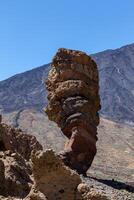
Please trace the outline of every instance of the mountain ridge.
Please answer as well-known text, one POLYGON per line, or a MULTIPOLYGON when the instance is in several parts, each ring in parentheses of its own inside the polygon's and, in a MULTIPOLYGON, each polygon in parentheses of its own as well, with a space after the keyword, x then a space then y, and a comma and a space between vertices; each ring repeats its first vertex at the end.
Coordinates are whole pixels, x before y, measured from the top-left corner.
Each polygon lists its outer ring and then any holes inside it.
MULTIPOLYGON (((31 71, 36 70, 40 68, 47 66, 45 65, 49 65, 52 63, 47 63, 49 64, 43 64, 37 67, 33 67, 32 69, 29 69, 23 72, 18 73, 5 79, 0 81, 0 83, 6 81, 11 78, 15 78, 16 76, 24 74, 31 71)), ((113 52, 117 50, 119 50, 125 47, 126 48, 127 47, 131 47, 132 46, 133 48, 134 44, 134 43, 130 43, 130 44, 125 45, 118 48, 112 49, 108 49, 97 52, 98 53, 89 54, 90 57, 91 55, 91 57, 98 54, 109 52, 113 52)))

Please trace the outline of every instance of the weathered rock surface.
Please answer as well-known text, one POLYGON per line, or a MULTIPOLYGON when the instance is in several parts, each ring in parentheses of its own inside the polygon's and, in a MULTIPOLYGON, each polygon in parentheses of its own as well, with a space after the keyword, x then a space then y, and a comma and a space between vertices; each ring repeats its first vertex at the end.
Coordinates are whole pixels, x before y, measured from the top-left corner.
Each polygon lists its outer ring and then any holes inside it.
POLYGON ((0 123, 0 150, 3 151, 10 150, 14 152, 16 152, 20 154, 27 160, 29 160, 30 156, 31 156, 31 152, 35 150, 42 150, 42 146, 39 143, 34 136, 22 133, 23 132, 19 129, 16 129, 10 126, 5 125, 7 124, 0 123))
POLYGON ((32 181, 30 177, 30 170, 28 164, 20 154, 12 152, 9 149, 8 151, 2 152, 0 150, 0 163, 3 165, 0 165, 0 169, 1 173, 0 182, 1 187, 0 188, 0 194, 6 197, 11 196, 15 197, 16 196, 20 197, 18 198, 23 198, 27 196, 27 194, 29 194, 32 181))
POLYGON ((5 199, 26 199, 33 200, 33 199, 37 200, 50 199, 50 200, 61 199, 70 200, 75 198, 77 191, 77 187, 80 182, 81 184, 81 179, 77 173, 64 165, 59 156, 55 154, 52 150, 48 150, 45 152, 42 151, 42 146, 38 142, 34 136, 24 134, 19 130, 11 127, 1 122, 0 127, 0 145, 1 143, 0 150, 0 191, 1 199, 5 197, 5 199))
POLYGON ((77 170, 77 172, 85 174, 91 164, 96 153, 97 130, 96 127, 99 123, 98 111, 100 108, 100 101, 98 91, 99 91, 98 76, 98 72, 96 63, 87 55, 83 52, 65 49, 59 49, 54 58, 51 64, 52 68, 49 73, 48 78, 46 82, 46 87, 48 91, 48 97, 49 103, 46 109, 49 119, 56 122, 63 132, 68 138, 69 140, 66 144, 63 152, 60 154, 65 164, 69 166, 73 169, 77 170))
POLYGON ((1 144, 0 153, 0 195, 3 195, 3 198, 11 199, 14 198, 32 200, 32 199, 39 200, 48 199, 53 200, 58 199, 73 200, 76 195, 77 191, 77 187, 80 182, 81 184, 81 179, 78 174, 74 171, 70 170, 69 168, 64 165, 59 156, 55 154, 52 150, 48 150, 45 152, 41 151, 42 149, 41 145, 36 141, 35 137, 28 135, 23 136, 24 134, 19 130, 10 127, 5 124, 0 124, 0 135, 1 141, 0 139, 1 144), (26 153, 27 151, 27 157, 26 153))
POLYGON ((82 183, 78 185, 78 192, 81 193, 82 197, 83 200, 111 200, 113 199, 108 196, 106 195, 107 194, 103 191, 104 192, 96 190, 95 188, 90 188, 86 183, 82 183))
POLYGON ((48 150, 45 152, 40 151, 33 155, 32 159, 33 169, 33 174, 35 182, 35 186, 34 187, 38 189, 41 192, 46 195, 47 198, 53 200, 57 199, 72 200, 75 198, 77 191, 77 186, 81 183, 81 179, 78 174, 74 171, 65 166, 59 157, 51 150, 48 150))
POLYGON ((18 196, 19 198, 23 198, 29 194, 31 186, 32 186, 31 171, 30 163, 28 162, 30 159, 32 152, 35 152, 39 150, 42 150, 42 146, 39 143, 34 136, 28 135, 25 134, 21 132, 21 130, 13 128, 3 123, 0 123, 0 194, 9 197, 7 196, 11 196, 15 197, 18 196))

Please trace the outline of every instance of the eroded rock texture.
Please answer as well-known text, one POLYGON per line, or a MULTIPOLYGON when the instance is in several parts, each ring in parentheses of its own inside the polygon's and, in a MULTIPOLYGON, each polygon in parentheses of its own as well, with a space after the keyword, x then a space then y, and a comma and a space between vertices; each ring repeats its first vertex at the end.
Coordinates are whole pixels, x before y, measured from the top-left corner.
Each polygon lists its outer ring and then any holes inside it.
POLYGON ((64 165, 64 164, 58 156, 51 150, 47 150, 46 152, 39 151, 35 154, 32 157, 33 170, 33 174, 35 182, 35 188, 36 188, 48 198, 48 199, 53 200, 57 199, 57 200, 61 199, 66 200, 72 200, 75 198, 77 191, 77 186, 81 183, 81 179, 77 173, 64 165))
POLYGON ((64 164, 60 158, 56 153, 51 150, 42 151, 42 147, 39 143, 34 136, 22 133, 21 130, 19 130, 0 122, 0 199, 9 200, 15 200, 19 199, 30 200, 58 200, 62 199, 67 200, 74 200, 78 192, 77 187, 81 182, 81 178, 77 173, 66 166, 64 164))
POLYGON ((48 78, 46 82, 46 87, 48 91, 48 97, 49 103, 46 109, 46 112, 50 120, 55 121, 69 140, 65 147, 64 151, 60 154, 65 164, 76 170, 80 173, 85 174, 91 164, 96 153, 97 129, 96 127, 99 123, 99 118, 98 111, 100 108, 100 100, 98 92, 99 88, 98 79, 98 72, 96 64, 89 56, 84 53, 79 51, 69 50, 60 48, 53 59, 51 66, 52 68, 49 73, 48 78))
MULTIPOLYGON (((28 135, 22 133, 21 130, 13 128, 3 123, 0 123, 0 195, 3 195, 3 198, 5 197, 5 198, 10 199, 17 197, 21 199, 25 198, 29 193, 31 189, 31 187, 33 183, 31 176, 32 171, 30 165, 30 160, 31 154, 39 150, 42 150, 42 147, 38 142, 34 136, 28 135)), ((0 197, 1 200, 2 198, 2 197, 0 197)))
POLYGON ((22 199, 28 195, 30 191, 32 183, 32 181, 30 177, 30 171, 28 163, 25 160, 20 154, 11 152, 12 151, 6 151, 4 152, 0 152, 0 175, 1 173, 0 180, 0 195, 7 197, 11 196, 12 197, 17 197, 22 199))

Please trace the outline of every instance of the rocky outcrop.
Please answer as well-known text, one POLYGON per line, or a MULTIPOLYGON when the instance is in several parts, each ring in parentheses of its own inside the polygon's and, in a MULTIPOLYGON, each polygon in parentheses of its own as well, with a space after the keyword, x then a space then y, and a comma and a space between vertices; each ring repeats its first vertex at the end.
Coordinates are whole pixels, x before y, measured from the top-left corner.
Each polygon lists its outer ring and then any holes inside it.
POLYGON ((79 183, 77 190, 78 188, 78 191, 81 195, 82 196, 81 199, 86 200, 115 200, 111 198, 107 195, 106 194, 104 191, 100 191, 95 189, 96 188, 91 188, 85 183, 81 183, 80 185, 79 183))
POLYGON ((10 197, 8 196, 23 198, 27 196, 29 194, 32 183, 32 181, 30 177, 30 169, 28 164, 25 160, 20 154, 12 152, 9 149, 8 151, 2 152, 0 152, 0 174, 1 172, 0 181, 0 195, 2 195, 6 197, 10 197))
POLYGON ((64 164, 58 155, 57 155, 51 150, 42 151, 42 146, 38 142, 35 137, 23 133, 19 130, 11 127, 3 123, 0 123, 0 199, 11 199, 40 200, 53 200, 57 199, 58 200, 62 199, 69 200, 67 199, 74 200, 77 193, 78 192, 77 187, 81 181, 81 179, 77 173, 64 165, 64 164))
POLYGON ((61 199, 66 200, 73 200, 75 197, 77 193, 77 186, 81 183, 81 179, 78 174, 74 171, 65 166, 59 157, 51 150, 48 150, 45 152, 40 151, 33 155, 32 160, 33 170, 33 174, 35 182, 35 183, 34 187, 39 191, 43 193, 48 199, 53 200, 57 199, 57 200, 61 199))
MULTIPOLYGON (((26 197, 29 193, 31 189, 32 184, 31 173, 32 173, 29 160, 30 160, 31 154, 39 150, 42 150, 42 147, 39 143, 34 136, 23 134, 20 129, 16 129, 3 123, 0 123, 0 195, 16 197, 22 198, 26 197)), ((1 119, 2 121, 2 116, 1 119)))
POLYGON ((16 129, 3 123, 0 123, 0 151, 12 150, 10 151, 16 152, 20 154, 27 160, 29 160, 30 156, 31 156, 31 152, 35 150, 42 150, 42 146, 40 144, 36 139, 34 136, 22 133, 23 132, 19 129, 16 129))
POLYGON ((85 174, 91 164, 96 153, 97 129, 96 127, 99 123, 99 118, 98 111, 100 108, 100 101, 98 92, 99 88, 98 83, 98 72, 96 64, 89 56, 82 52, 78 51, 63 49, 59 49, 54 58, 51 65, 52 68, 49 73, 48 78, 46 82, 46 87, 48 91, 48 97, 49 103, 46 109, 46 112, 50 120, 55 121, 61 129, 63 133, 67 136, 69 140, 66 144, 64 150, 60 155, 65 164, 76 170, 80 173, 85 174))

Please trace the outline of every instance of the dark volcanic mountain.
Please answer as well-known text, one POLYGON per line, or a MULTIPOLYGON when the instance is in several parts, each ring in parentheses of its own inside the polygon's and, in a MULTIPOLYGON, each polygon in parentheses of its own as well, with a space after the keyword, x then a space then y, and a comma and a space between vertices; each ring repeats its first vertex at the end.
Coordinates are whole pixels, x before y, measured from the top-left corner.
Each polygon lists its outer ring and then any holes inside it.
MULTIPOLYGON (((114 50, 108 50, 92 55, 93 59, 97 62, 99 68, 100 76, 100 91, 102 108, 101 113, 104 117, 117 121, 124 122, 134 122, 134 44, 128 45, 118 49, 114 50)), ((16 75, 4 81, 0 81, 0 108, 1 112, 10 112, 19 110, 23 110, 29 108, 33 108, 37 110, 41 110, 45 106, 47 102, 46 95, 46 90, 44 90, 44 82, 47 76, 48 72, 50 68, 49 64, 48 64, 26 72, 21 74, 16 75)))

